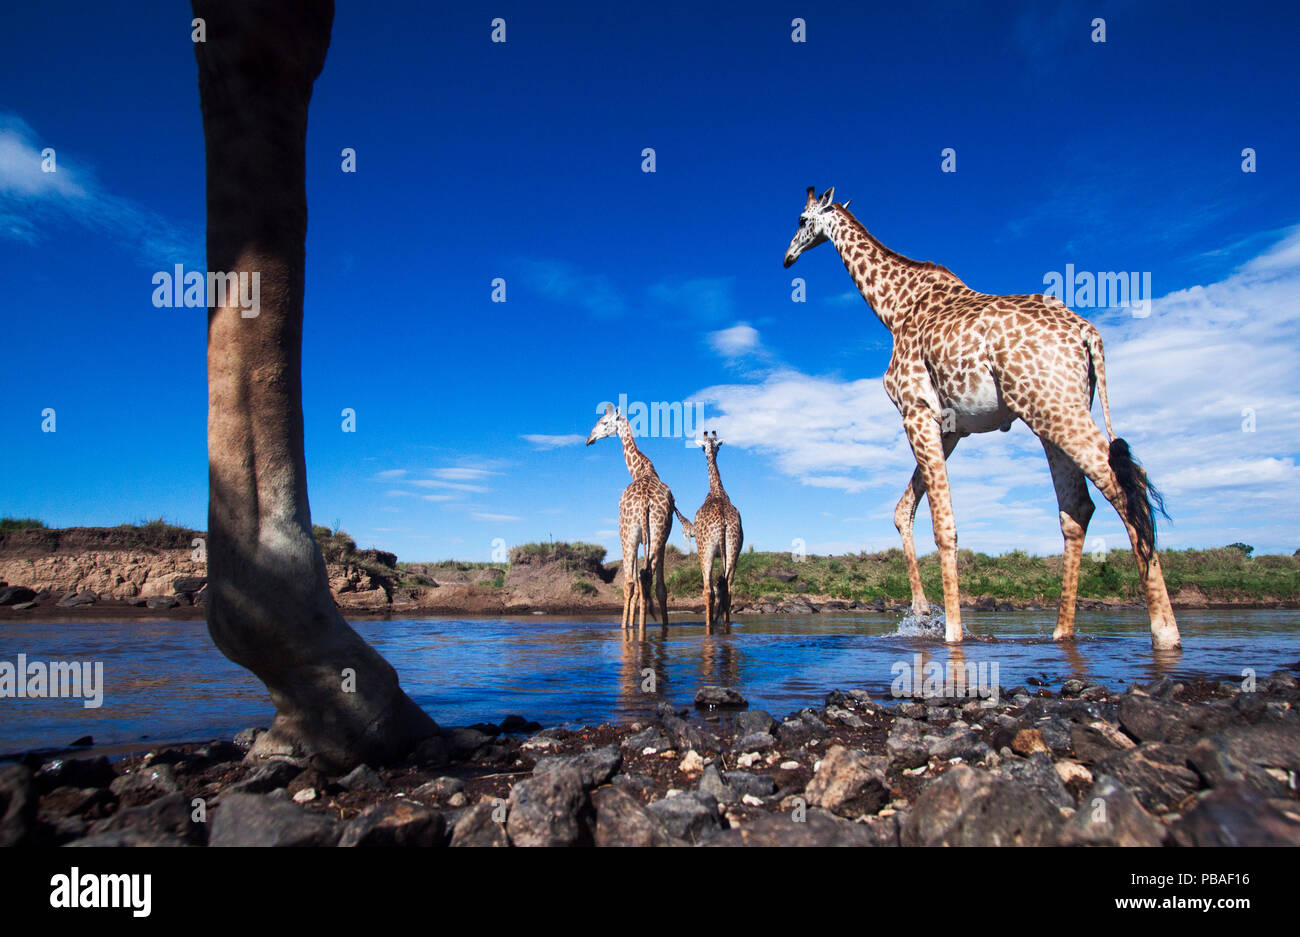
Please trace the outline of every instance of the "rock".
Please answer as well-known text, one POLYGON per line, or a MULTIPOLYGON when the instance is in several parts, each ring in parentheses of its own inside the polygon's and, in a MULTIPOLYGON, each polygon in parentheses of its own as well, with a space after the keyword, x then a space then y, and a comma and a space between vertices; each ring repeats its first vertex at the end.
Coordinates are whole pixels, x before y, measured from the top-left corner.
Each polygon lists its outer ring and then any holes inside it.
POLYGON ((1189 738, 1217 730, 1227 724, 1230 718, 1227 711, 1201 704, 1192 704, 1131 694, 1123 697, 1119 703, 1118 718, 1123 730, 1140 742, 1180 742, 1189 738))
POLYGON ((161 839, 173 839, 179 843, 197 846, 205 844, 207 837, 207 824, 193 820, 194 807, 188 797, 182 793, 173 793, 160 798, 146 805, 120 810, 115 814, 92 825, 90 832, 94 837, 103 834, 129 834, 133 837, 146 840, 161 839))
POLYGON ((1143 806, 1150 811, 1162 813, 1176 809, 1181 802, 1200 787, 1197 775, 1184 765, 1184 749, 1172 746, 1162 746, 1157 743, 1148 743, 1136 748, 1110 755, 1096 764, 1094 773, 1110 775, 1132 791, 1143 806))
POLYGON ((14 846, 28 841, 35 832, 38 812, 38 796, 31 769, 21 764, 0 764, 0 847, 14 846))
POLYGON ((1017 754, 1027 757, 1037 752, 1050 754, 1050 750, 1044 741, 1042 730, 1030 728, 1018 731, 1012 741, 1011 748, 1017 754))
POLYGON ((929 758, 929 748, 922 740, 922 724, 912 719, 896 718, 886 741, 886 752, 894 768, 905 770, 926 764, 929 758))
POLYGON ((455 822, 450 843, 451 847, 508 847, 510 843, 505 827, 504 819, 509 808, 507 804, 503 806, 501 823, 493 818, 498 808, 491 802, 482 802, 464 811, 455 822))
POLYGON ((777 788, 775 780, 769 776, 740 770, 724 771, 722 777, 726 785, 739 799, 748 796, 759 798, 771 797, 776 792, 777 788))
POLYGON ((206 608, 209 599, 210 591, 206 586, 193 595, 193 604, 197 607, 202 607, 206 608))
POLYGON ((172 585, 174 593, 194 593, 198 592, 206 586, 208 579, 204 576, 187 576, 174 579, 172 585))
POLYGON ((700 842, 721 828, 721 822, 718 812, 718 802, 711 794, 695 791, 664 798, 649 804, 648 810, 662 822, 672 836, 690 843, 700 842))
POLYGON ((57 759, 44 763, 34 778, 40 793, 47 793, 59 787, 68 786, 76 788, 108 788, 117 776, 106 756, 99 756, 94 758, 72 759, 57 759))
POLYGON ((1289 817, 1267 800, 1261 797, 1246 784, 1229 782, 1200 796, 1196 804, 1170 827, 1170 837, 1175 844, 1183 846, 1300 846, 1300 823, 1289 817))
POLYGON ((653 752, 663 751, 673 748, 673 742, 658 727, 652 726, 623 740, 620 747, 625 751, 640 754, 649 749, 653 752))
POLYGON ((1031 788, 977 771, 965 765, 957 765, 925 787, 900 827, 900 838, 903 845, 970 845, 1017 846, 1048 845, 1054 843, 1060 820, 1059 811, 1031 788))
POLYGON ((1061 692, 1062 696, 1076 697, 1085 689, 1086 685, 1082 680, 1072 678, 1066 680, 1062 683, 1061 692))
POLYGON ((1033 753, 1027 760, 1013 759, 995 770, 995 774, 1008 780, 1029 787, 1058 809, 1065 808, 1072 809, 1076 806, 1074 799, 1067 790, 1049 754, 1041 751, 1033 753))
POLYGON ((946 734, 941 736, 927 735, 921 741, 927 745, 928 755, 946 761, 956 758, 969 762, 982 762, 992 753, 992 749, 983 740, 977 732, 954 723, 954 728, 949 729, 946 734))
POLYGON ((538 761, 533 771, 534 776, 539 776, 564 766, 570 766, 578 771, 584 788, 592 789, 607 783, 622 765, 622 756, 617 746, 612 745, 602 748, 571 755, 545 757, 538 761))
POLYGON ((866 723, 862 718, 846 709, 834 706, 830 706, 825 711, 826 719, 839 724, 853 728, 860 728, 865 727, 866 723))
POLYGON ((682 841, 674 837, 660 818, 645 808, 635 797, 618 787, 610 786, 597 791, 592 797, 596 813, 594 841, 596 846, 656 846, 683 845, 682 841))
POLYGON ((291 800, 297 804, 306 804, 317 800, 319 796, 317 789, 313 787, 304 787, 291 795, 291 800))
POLYGON ((387 784, 378 772, 366 765, 362 764, 337 780, 338 785, 346 790, 353 791, 367 790, 382 791, 389 789, 387 784))
POLYGON ((1086 764, 1092 764, 1116 752, 1134 748, 1136 744, 1116 726, 1101 720, 1095 720, 1085 723, 1070 723, 1070 746, 1079 761, 1086 764))
POLYGON ((1062 783, 1068 786, 1072 783, 1083 785, 1092 785, 1094 778, 1092 772, 1080 763, 1070 760, 1060 760, 1055 763, 1054 768, 1062 783))
POLYGON ((714 797, 716 801, 722 804, 729 804, 735 802, 739 798, 724 779, 716 763, 706 765, 702 772, 700 780, 697 786, 698 791, 714 797))
POLYGON ((384 801, 372 805, 344 826, 338 845, 342 847, 423 847, 444 845, 447 841, 445 820, 442 814, 416 802, 404 798, 384 801))
POLYGON ((42 818, 75 817, 85 820, 97 820, 108 816, 117 808, 118 798, 106 788, 76 788, 69 786, 62 786, 41 797, 40 804, 40 813, 42 818))
POLYGON ((439 735, 435 735, 420 741, 412 752, 409 760, 416 765, 437 767, 448 764, 450 760, 449 748, 445 739, 439 735))
POLYGON ((736 714, 733 720, 736 733, 739 736, 755 733, 771 734, 776 727, 776 721, 766 710, 750 709, 736 714))
POLYGON ((1263 797, 1288 797, 1300 769, 1300 726, 1264 724, 1226 729, 1221 733, 1201 739, 1194 745, 1189 756, 1190 765, 1210 787, 1218 787, 1233 783, 1243 783, 1263 797))
POLYGON ((701 751, 707 750, 702 733, 699 728, 670 712, 665 712, 661 718, 661 727, 671 741, 673 747, 683 751, 694 749, 701 751))
POLYGON ((137 804, 169 794, 180 792, 181 788, 174 775, 172 768, 164 763, 141 768, 115 778, 110 785, 110 790, 129 805, 137 804))
MULTIPOLYGON (((808 809, 802 821, 796 821, 793 813, 769 814, 735 828, 717 833, 702 844, 711 847, 749 846, 864 846, 881 845, 880 836, 867 824, 848 821, 821 810, 808 809)), ((894 844, 897 844, 897 828, 892 819, 887 817, 886 824, 893 829, 894 844)))
POLYGON ((878 813, 890 800, 890 792, 885 777, 888 766, 887 758, 866 755, 863 751, 835 745, 822 758, 805 792, 810 805, 819 806, 851 819, 878 813))
POLYGON ((505 716, 500 725, 501 732, 507 734, 527 733, 539 731, 542 727, 538 722, 527 720, 521 716, 514 714, 505 716))
POLYGON ((340 832, 335 822, 326 816, 308 811, 287 801, 275 800, 263 795, 235 793, 225 795, 211 813, 209 845, 217 846, 332 846, 337 842, 340 832))
POLYGON ((767 733, 755 732, 736 739, 733 744, 732 751, 745 753, 752 752, 764 752, 769 751, 777 747, 777 739, 767 733))
POLYGON ((148 596, 145 601, 146 608, 154 609, 168 609, 178 607, 181 603, 174 595, 156 595, 148 596))
POLYGON ((702 757, 699 753, 692 749, 688 752, 679 765, 679 770, 686 774, 698 774, 704 769, 704 761, 702 757))
POLYGON ((1100 774, 1089 792, 1081 799, 1079 809, 1063 826, 1060 845, 1127 846, 1160 846, 1167 834, 1164 825, 1145 811, 1134 795, 1114 778, 1100 774))
POLYGON ((11 606, 25 605, 36 598, 36 592, 30 588, 19 586, 9 586, 0 590, 0 606, 13 605, 11 606))
POLYGON ((748 701, 736 690, 730 687, 712 686, 702 686, 697 691, 694 702, 696 708, 707 709, 725 708, 730 709, 745 709, 748 705, 748 701))
POLYGON ((445 799, 464 791, 465 787, 464 783, 461 779, 452 777, 441 777, 425 783, 411 792, 411 797, 423 797, 433 799, 445 799))
POLYGON ((96 603, 99 599, 98 594, 91 590, 83 590, 79 592, 70 592, 65 594, 56 604, 60 607, 78 607, 90 605, 96 603))
POLYGON ((511 790, 509 814, 506 827, 510 841, 517 846, 570 846, 590 841, 591 831, 585 815, 588 806, 582 772, 572 764, 562 764, 515 784, 511 790))
POLYGON ((490 736, 472 728, 456 728, 445 731, 444 737, 451 759, 467 759, 479 749, 487 745, 491 740, 490 736))
POLYGON ((242 780, 228 787, 224 793, 264 794, 281 787, 288 787, 304 770, 294 763, 284 759, 270 759, 256 766, 249 775, 242 780))

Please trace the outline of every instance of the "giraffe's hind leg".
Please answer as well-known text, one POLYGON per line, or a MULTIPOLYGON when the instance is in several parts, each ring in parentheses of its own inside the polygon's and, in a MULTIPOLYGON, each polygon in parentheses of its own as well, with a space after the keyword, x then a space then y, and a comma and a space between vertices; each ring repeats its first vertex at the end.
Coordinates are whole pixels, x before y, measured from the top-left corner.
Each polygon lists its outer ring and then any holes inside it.
POLYGON ((1061 528, 1064 538, 1063 575, 1057 624, 1053 636, 1054 640, 1073 639, 1075 627, 1075 613, 1082 553, 1088 525, 1094 510, 1094 505, 1088 493, 1086 476, 1082 470, 1054 444, 1043 439, 1042 444, 1047 456, 1058 501, 1061 528))
POLYGON ((961 617, 957 565, 957 535, 946 468, 944 446, 936 413, 927 407, 917 406, 904 415, 904 426, 921 474, 930 503, 935 541, 940 553, 945 609, 945 640, 949 643, 960 643, 963 637, 961 617))
POLYGON ((712 585, 712 576, 714 557, 714 544, 710 541, 704 542, 697 541, 702 578, 702 587, 705 606, 705 634, 711 634, 713 629, 714 609, 714 595, 712 585))
POLYGON ((724 630, 729 633, 731 628, 732 618, 733 587, 736 576, 738 562, 743 542, 743 532, 737 524, 734 528, 728 528, 724 544, 724 570, 722 583, 725 589, 724 605, 724 630))
POLYGON ((656 564, 655 571, 656 591, 661 613, 661 625, 666 628, 669 622, 668 599, 665 576, 666 543, 661 545, 656 564))

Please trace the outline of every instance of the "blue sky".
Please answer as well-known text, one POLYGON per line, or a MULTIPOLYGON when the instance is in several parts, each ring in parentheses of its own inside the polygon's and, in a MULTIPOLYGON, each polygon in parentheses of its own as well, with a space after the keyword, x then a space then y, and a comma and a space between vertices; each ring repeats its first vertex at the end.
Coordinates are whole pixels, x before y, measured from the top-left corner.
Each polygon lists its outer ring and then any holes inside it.
MULTIPOLYGON (((872 5, 732 4, 702 16, 693 5, 555 10, 531 4, 339 4, 330 54, 314 95, 307 146, 309 207, 304 396, 312 517, 407 559, 489 559, 494 540, 588 539, 617 550, 616 501, 628 478, 615 442, 581 447, 601 400, 706 401, 706 424, 726 439, 720 470, 756 548, 838 552, 895 546, 891 509, 911 473, 900 421, 879 385, 891 344, 828 245, 781 269, 807 185, 833 186, 874 234, 908 256, 939 261, 982 292, 1041 292, 1048 271, 1150 271, 1155 299, 1151 316, 1083 308, 1105 336, 1115 425, 1166 491, 1175 523, 1161 533, 1169 546, 1209 546, 1242 539, 1270 552, 1296 550, 1300 371, 1296 314, 1300 282, 1297 8, 1189 3, 927 4, 924 15, 872 5), (490 20, 506 19, 507 42, 490 43, 490 20), (342 148, 356 148, 357 173, 340 171, 342 148), (807 303, 790 301, 794 276, 806 280, 807 303), (793 17, 806 20, 807 43, 791 42, 793 17), (956 150, 956 173, 939 171, 944 147, 956 150), (343 408, 357 411, 357 433, 341 432, 343 408), (642 173, 642 148, 655 148, 656 173, 642 173), (1244 147, 1257 151, 1257 172, 1241 172, 1244 147), (1091 42, 1094 17, 1106 19, 1106 43, 1091 42), (506 303, 490 301, 496 277, 506 280, 506 303)), ((105 17, 102 5, 54 2, 9 10, 0 44, 0 275, 5 286, 5 364, 0 370, 0 514, 38 516, 53 525, 111 524, 157 516, 202 528, 206 515, 204 311, 152 307, 151 275, 179 263, 203 269, 203 151, 187 6, 138 3, 105 17), (39 152, 54 146, 58 172, 41 173, 39 152), (56 410, 56 433, 40 432, 44 408, 56 410)), ((1060 536, 1047 467, 1037 442, 1023 427, 963 441, 950 464, 962 547, 1059 553, 1060 536)), ((703 455, 676 438, 642 441, 688 516, 707 492, 703 455)), ((1124 544, 1113 510, 1099 507, 1090 545, 1124 544)), ((928 513, 921 511, 918 544, 930 550, 928 513)))

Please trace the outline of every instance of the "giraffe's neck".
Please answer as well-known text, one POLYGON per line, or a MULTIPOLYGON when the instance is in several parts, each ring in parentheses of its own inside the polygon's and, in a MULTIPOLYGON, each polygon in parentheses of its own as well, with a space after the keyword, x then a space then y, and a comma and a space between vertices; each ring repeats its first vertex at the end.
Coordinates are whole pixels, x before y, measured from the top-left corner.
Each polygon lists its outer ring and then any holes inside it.
POLYGON ((657 478, 657 474, 649 458, 641 452, 635 443, 630 425, 623 422, 619 427, 618 434, 622 444, 625 461, 633 480, 648 476, 657 478))
POLYGON ((830 238, 860 293, 886 328, 893 332, 911 313, 922 282, 931 280, 948 284, 960 284, 959 280, 944 268, 909 260, 887 248, 867 231, 844 207, 837 205, 831 220, 830 238))
POLYGON ((712 452, 707 452, 707 461, 710 495, 726 495, 722 485, 716 461, 716 453, 712 452))

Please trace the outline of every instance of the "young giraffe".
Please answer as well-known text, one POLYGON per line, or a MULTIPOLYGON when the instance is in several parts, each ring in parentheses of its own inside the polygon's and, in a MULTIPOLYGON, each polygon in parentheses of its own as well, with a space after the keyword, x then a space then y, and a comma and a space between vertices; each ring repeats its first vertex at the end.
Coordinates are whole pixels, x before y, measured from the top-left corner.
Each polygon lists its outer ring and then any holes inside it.
POLYGON ((715 591, 712 577, 714 557, 721 557, 723 566, 718 586, 719 598, 718 611, 723 617, 724 631, 729 631, 731 624, 731 598, 737 563, 743 540, 740 514, 730 500, 721 482, 717 464, 717 450, 723 445, 715 430, 711 436, 706 432, 700 444, 705 453, 708 467, 709 493, 688 528, 683 517, 683 525, 695 539, 699 550, 706 618, 705 623, 706 633, 712 633, 715 617, 715 591))
POLYGON ((636 446, 630 424, 622 413, 612 406, 607 406, 605 413, 594 426, 586 444, 617 434, 622 442, 625 461, 633 480, 624 491, 619 501, 619 531, 623 557, 624 601, 622 627, 626 631, 631 628, 634 611, 639 612, 639 630, 644 633, 650 583, 654 582, 660 606, 662 625, 668 626, 667 591, 664 576, 665 551, 670 533, 675 505, 672 493, 660 479, 650 460, 636 446), (646 543, 646 567, 643 575, 638 568, 638 546, 642 542, 646 543))
POLYGON ((942 570, 947 642, 961 641, 956 535, 945 462, 959 439, 969 434, 1009 429, 1016 418, 1022 419, 1043 443, 1056 491, 1065 543, 1062 592, 1054 640, 1072 639, 1080 562, 1087 526, 1094 509, 1085 480, 1089 478, 1120 514, 1137 560, 1155 649, 1179 648, 1180 638, 1155 549, 1154 509, 1164 511, 1159 495, 1111 427, 1102 341, 1097 329, 1056 298, 1043 295, 997 296, 975 292, 942 265, 912 261, 892 251, 870 235, 844 205, 833 202, 833 187, 818 200, 810 187, 798 227, 784 257, 787 269, 804 251, 830 240, 864 298, 894 338, 893 353, 882 383, 899 411, 918 466, 894 516, 903 539, 916 613, 928 611, 915 556, 911 530, 919 497, 928 493, 942 570), (1103 436, 1090 414, 1094 388, 1100 394, 1107 435, 1103 436))

